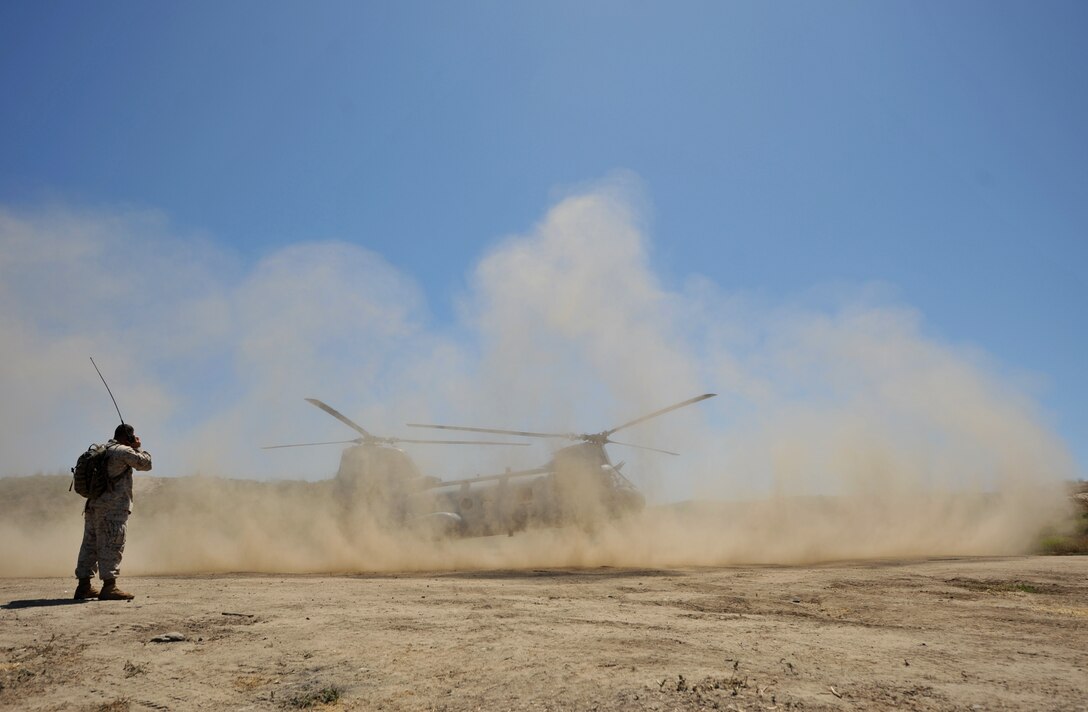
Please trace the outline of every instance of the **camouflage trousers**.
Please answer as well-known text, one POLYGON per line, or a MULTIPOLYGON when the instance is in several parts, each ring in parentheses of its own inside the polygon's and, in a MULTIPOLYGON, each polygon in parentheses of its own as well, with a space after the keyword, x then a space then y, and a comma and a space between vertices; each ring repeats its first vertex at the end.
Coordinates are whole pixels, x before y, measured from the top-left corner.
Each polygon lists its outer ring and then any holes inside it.
POLYGON ((75 573, 77 578, 91 578, 99 571, 102 581, 118 578, 126 539, 128 513, 111 511, 88 507, 84 514, 85 522, 83 538, 78 557, 75 573))

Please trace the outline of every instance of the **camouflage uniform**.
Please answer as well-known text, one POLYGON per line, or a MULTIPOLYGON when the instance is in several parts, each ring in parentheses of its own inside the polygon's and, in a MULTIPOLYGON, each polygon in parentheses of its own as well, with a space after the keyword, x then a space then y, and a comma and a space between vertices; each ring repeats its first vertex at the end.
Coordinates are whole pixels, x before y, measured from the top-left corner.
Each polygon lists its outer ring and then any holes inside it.
POLYGON ((108 451, 107 473, 110 481, 109 488, 95 500, 88 500, 84 513, 85 519, 84 535, 78 557, 75 574, 78 579, 91 578, 99 570, 104 581, 118 578, 126 538, 127 522, 132 506, 133 470, 148 471, 153 467, 150 454, 110 440, 107 445, 108 451))

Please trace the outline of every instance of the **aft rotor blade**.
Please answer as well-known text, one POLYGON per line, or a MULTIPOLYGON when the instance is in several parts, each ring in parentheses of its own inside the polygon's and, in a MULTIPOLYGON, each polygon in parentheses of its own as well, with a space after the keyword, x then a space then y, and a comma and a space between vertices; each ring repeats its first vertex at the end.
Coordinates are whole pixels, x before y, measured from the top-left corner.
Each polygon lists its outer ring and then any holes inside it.
POLYGON ((261 447, 260 449, 270 449, 283 448, 298 447, 320 445, 336 444, 355 443, 359 443, 360 439, 355 439, 351 440, 318 442, 295 444, 268 446, 261 447))
POLYGON ((409 423, 409 427, 427 428, 471 432, 517 435, 527 437, 554 438, 570 438, 575 437, 568 433, 546 433, 487 428, 481 428, 475 427, 409 423))
POLYGON ((715 396, 718 394, 708 393, 681 402, 656 411, 638 418, 606 431, 606 435, 610 435, 620 430, 651 419, 672 411, 701 401, 715 396))
POLYGON ((318 399, 312 398, 306 398, 305 400, 326 412, 358 432, 367 438, 373 438, 373 436, 363 428, 345 416, 341 413, 318 399))
POLYGON ((390 441, 397 443, 436 444, 463 445, 495 445, 518 446, 529 446, 529 443, 508 442, 500 441, 474 441, 452 440, 433 440, 419 439, 391 438, 390 441))
POLYGON ((630 447, 657 452, 670 455, 679 456, 679 453, 656 448, 611 440, 607 443, 630 447))

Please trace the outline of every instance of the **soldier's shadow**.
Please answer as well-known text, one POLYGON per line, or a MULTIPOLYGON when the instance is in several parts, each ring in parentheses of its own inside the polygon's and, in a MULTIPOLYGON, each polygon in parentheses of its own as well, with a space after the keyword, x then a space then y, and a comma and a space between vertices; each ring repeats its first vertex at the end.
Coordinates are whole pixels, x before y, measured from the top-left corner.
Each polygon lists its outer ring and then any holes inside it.
POLYGON ((93 599, 76 600, 71 598, 65 598, 63 599, 37 599, 15 600, 1 606, 0 609, 15 609, 56 606, 71 605, 80 605, 88 602, 93 599))

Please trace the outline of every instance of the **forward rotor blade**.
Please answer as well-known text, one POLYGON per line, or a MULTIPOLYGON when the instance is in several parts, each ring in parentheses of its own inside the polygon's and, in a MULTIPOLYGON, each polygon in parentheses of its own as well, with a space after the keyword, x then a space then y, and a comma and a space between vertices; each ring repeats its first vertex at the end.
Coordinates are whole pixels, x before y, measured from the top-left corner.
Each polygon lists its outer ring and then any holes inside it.
POLYGON ((469 432, 474 432, 516 435, 527 437, 554 438, 570 438, 575 437, 568 433, 546 433, 475 427, 409 423, 409 427, 427 428, 469 432))
POLYGON ((642 449, 675 456, 679 456, 679 453, 651 447, 638 445, 611 440, 607 443, 642 449))
POLYGON ((708 393, 681 402, 656 411, 625 423, 610 430, 606 431, 606 435, 610 435, 620 430, 651 419, 672 411, 701 401, 715 396, 718 394, 708 393))
POLYGON ((389 440, 395 443, 437 444, 460 445, 495 445, 518 446, 529 446, 529 443, 508 442, 498 441, 473 441, 451 440, 432 440, 420 439, 390 438, 389 440))
POLYGON ((360 426, 339 412, 323 402, 314 398, 306 398, 305 400, 326 412, 358 432, 367 438, 373 438, 373 436, 360 426))
POLYGON ((351 440, 318 442, 295 444, 268 446, 261 447, 260 449, 270 449, 283 448, 298 447, 320 445, 336 444, 355 443, 359 443, 360 439, 355 439, 351 440))

